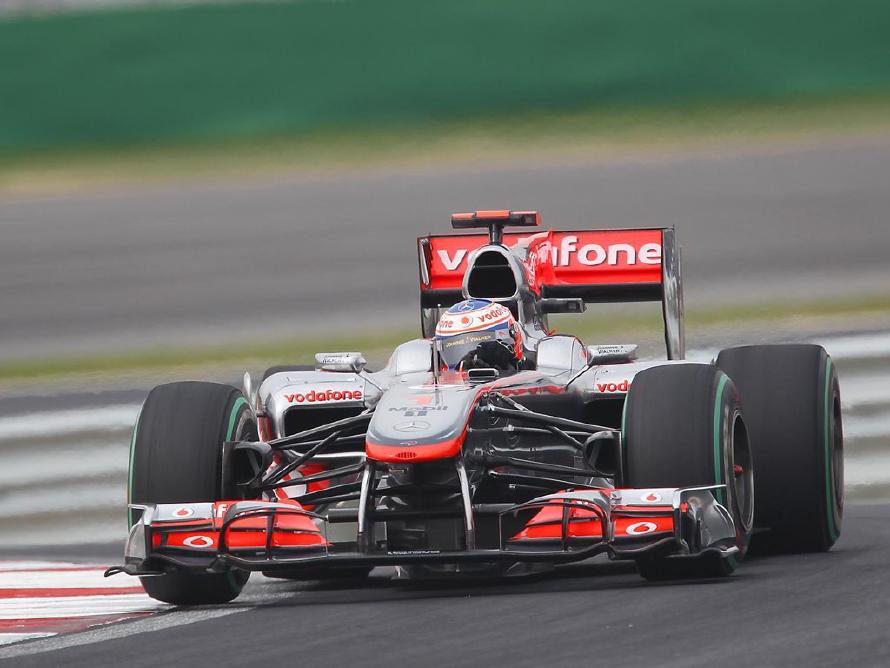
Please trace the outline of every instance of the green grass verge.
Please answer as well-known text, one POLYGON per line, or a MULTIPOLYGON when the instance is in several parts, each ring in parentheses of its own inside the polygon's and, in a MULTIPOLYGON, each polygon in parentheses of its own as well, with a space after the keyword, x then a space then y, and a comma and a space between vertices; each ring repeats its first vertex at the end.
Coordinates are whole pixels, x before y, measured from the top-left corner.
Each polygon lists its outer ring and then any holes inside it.
POLYGON ((354 128, 337 131, 319 131, 301 137, 287 136, 105 148, 45 150, 20 155, 0 154, 0 192, 61 187, 65 188, 200 177, 258 175, 288 171, 320 171, 373 166, 426 166, 463 163, 506 163, 515 160, 584 157, 611 157, 636 148, 687 149, 694 145, 717 141, 744 143, 763 138, 793 139, 803 136, 827 136, 890 130, 890 94, 828 99, 802 99, 746 104, 724 104, 509 114, 500 119, 418 123, 395 129, 354 128))
MULTIPOLYGON (((278 364, 311 362, 316 351, 360 350, 379 367, 398 343, 417 336, 416 330, 402 330, 346 337, 308 337, 295 339, 176 349, 166 348, 116 354, 0 363, 0 382, 8 384, 18 381, 49 380, 62 377, 128 376, 146 372, 162 372, 197 367, 228 368, 255 368, 278 364)), ((881 295, 862 299, 826 302, 757 304, 687 311, 687 334, 695 333, 697 329, 719 328, 742 324, 775 327, 794 325, 802 320, 837 317, 890 316, 890 295, 881 295)), ((654 307, 645 313, 617 313, 603 321, 588 317, 563 317, 555 326, 562 331, 570 331, 589 341, 603 341, 618 337, 636 339, 657 337, 661 326, 654 307)))

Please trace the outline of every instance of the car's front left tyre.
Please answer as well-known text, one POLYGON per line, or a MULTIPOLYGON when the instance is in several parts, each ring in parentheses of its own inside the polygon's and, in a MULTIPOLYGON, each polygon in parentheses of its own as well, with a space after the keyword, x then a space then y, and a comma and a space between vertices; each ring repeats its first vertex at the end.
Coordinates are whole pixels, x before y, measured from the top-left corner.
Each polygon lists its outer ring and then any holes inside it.
MULTIPOLYGON (((207 502, 221 500, 223 487, 222 444, 226 441, 257 439, 255 417, 241 392, 230 386, 204 382, 178 382, 159 386, 153 389, 144 403, 135 427, 131 443, 128 497, 131 504, 207 502)), ((152 598, 172 604, 185 605, 225 603, 237 597, 249 577, 249 572, 232 569, 216 574, 173 571, 160 576, 141 577, 143 587, 152 598)), ((138 510, 130 509, 129 521, 131 526, 138 518, 138 510)))

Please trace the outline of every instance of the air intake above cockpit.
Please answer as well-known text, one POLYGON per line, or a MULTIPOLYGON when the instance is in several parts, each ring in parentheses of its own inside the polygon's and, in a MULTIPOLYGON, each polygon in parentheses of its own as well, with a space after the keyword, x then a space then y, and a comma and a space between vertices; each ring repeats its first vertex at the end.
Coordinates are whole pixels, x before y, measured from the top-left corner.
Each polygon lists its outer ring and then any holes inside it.
POLYGON ((497 247, 491 247, 481 250, 475 255, 465 277, 465 293, 467 298, 480 298, 500 300, 514 298, 518 289, 516 270, 511 264, 511 259, 505 251, 497 247))

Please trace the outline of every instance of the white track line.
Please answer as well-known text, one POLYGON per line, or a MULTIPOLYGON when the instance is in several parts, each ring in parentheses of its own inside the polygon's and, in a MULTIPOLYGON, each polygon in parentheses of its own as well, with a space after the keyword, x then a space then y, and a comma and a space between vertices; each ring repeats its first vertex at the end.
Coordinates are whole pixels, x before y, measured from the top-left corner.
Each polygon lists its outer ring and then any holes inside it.
POLYGON ((52 637, 57 634, 50 632, 23 632, 19 633, 0 633, 0 646, 20 642, 31 639, 52 637))
POLYGON ((114 475, 118 478, 126 478, 128 469, 128 450, 126 446, 126 436, 115 442, 99 444, 87 442, 81 444, 73 443, 63 448, 17 448, 13 451, 5 453, 3 457, 3 465, 0 469, 0 487, 17 486, 33 482, 42 486, 50 486, 92 476, 100 473, 104 476, 114 475))
POLYGON ((69 484, 57 483, 53 488, 36 487, 14 490, 5 494, 0 505, 0 519, 5 520, 19 518, 23 525, 35 518, 49 514, 71 515, 76 512, 116 508, 120 518, 125 517, 126 497, 126 473, 119 478, 95 483, 78 484, 77 479, 71 480, 69 484))
MULTIPOLYGON (((70 647, 79 646, 172 628, 179 628, 188 624, 226 616, 250 610, 254 606, 240 606, 235 603, 222 608, 216 607, 204 610, 185 610, 151 616, 143 619, 137 619, 126 623, 99 627, 76 633, 63 634, 59 636, 21 645, 0 648, 0 660, 10 658, 58 650, 70 647)), ((126 665, 125 659, 120 665, 126 665)))
POLYGON ((890 483, 890 468, 887 457, 883 455, 868 455, 857 457, 845 457, 844 466, 845 487, 848 492, 852 489, 861 490, 873 487, 887 487, 890 483))
POLYGON ((93 568, 101 568, 98 566, 81 564, 66 562, 40 561, 0 561, 0 573, 19 571, 33 571, 37 570, 48 571, 46 570, 59 571, 82 570, 93 568))
POLYGON ((120 404, 100 408, 88 409, 75 409, 59 411, 50 411, 0 418, 0 440, 10 440, 28 438, 39 436, 56 436, 89 431, 106 431, 132 428, 135 422, 140 409, 139 404, 120 404))
POLYGON ((130 613, 158 611, 167 608, 165 604, 155 601, 145 594, 113 594, 115 595, 20 598, 0 599, 0 620, 26 620, 72 618, 96 616, 107 616, 130 613))
POLYGON ((11 589, 79 589, 92 588, 99 589, 122 588, 131 588, 139 585, 139 581, 135 578, 125 577, 104 577, 102 568, 96 566, 95 570, 21 570, 0 572, 0 599, 4 596, 2 590, 11 589))
POLYGON ((843 425, 844 439, 878 438, 890 435, 890 411, 871 416, 860 416, 855 419, 846 420, 843 425))
POLYGON ((886 375, 847 375, 842 372, 840 376, 840 382, 843 408, 848 409, 853 409, 865 407, 886 405, 890 406, 890 378, 886 375))
POLYGON ((890 357, 890 332, 880 332, 871 334, 827 338, 818 340, 835 360, 859 359, 873 357, 890 357))

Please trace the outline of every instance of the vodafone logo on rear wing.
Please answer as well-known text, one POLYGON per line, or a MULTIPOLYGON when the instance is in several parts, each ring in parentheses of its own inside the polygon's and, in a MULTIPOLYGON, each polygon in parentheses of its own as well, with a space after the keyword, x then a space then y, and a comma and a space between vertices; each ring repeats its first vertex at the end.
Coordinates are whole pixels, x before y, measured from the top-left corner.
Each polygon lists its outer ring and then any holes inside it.
MULTIPOLYGON (((662 280, 662 229, 657 229, 621 230, 554 231, 530 235, 526 233, 505 233, 503 242, 509 247, 521 244, 529 247, 525 263, 530 277, 540 286, 631 284, 660 284, 662 280)), ((425 289, 459 289, 472 251, 488 243, 487 235, 428 236, 429 252, 425 260, 428 266, 429 284, 425 289)))

